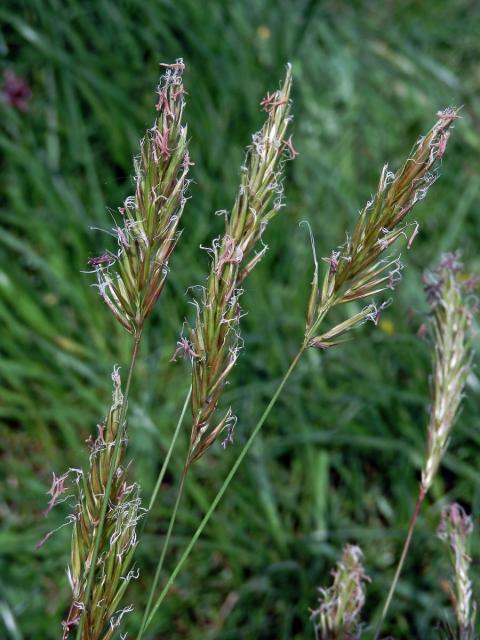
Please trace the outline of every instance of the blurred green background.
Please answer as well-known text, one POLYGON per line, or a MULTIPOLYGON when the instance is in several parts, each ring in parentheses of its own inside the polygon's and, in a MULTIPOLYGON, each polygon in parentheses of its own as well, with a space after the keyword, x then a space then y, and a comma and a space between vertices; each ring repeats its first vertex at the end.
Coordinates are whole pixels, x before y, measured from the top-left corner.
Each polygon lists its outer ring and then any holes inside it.
MULTIPOLYGON (((428 406, 429 346, 415 336, 426 312, 420 274, 445 251, 460 248, 469 267, 479 272, 480 5, 472 0, 413 2, 245 0, 236 2, 189 0, 33 0, 5 1, 0 9, 0 65, 26 81, 26 105, 9 103, 5 78, 1 99, 0 364, 0 638, 57 639, 70 594, 66 576, 70 530, 63 527, 37 552, 34 547, 46 532, 60 526, 69 510, 63 504, 43 518, 51 475, 87 462, 85 440, 108 407, 112 363, 125 364, 130 345, 100 300, 85 267, 88 258, 112 246, 110 237, 90 227, 112 227, 111 214, 132 190, 132 159, 144 130, 152 121, 159 62, 184 57, 194 182, 184 218, 184 233, 173 259, 167 289, 145 336, 130 407, 130 449, 134 471, 147 502, 189 383, 186 363, 169 364, 184 318, 193 316, 186 288, 205 280, 209 257, 199 249, 221 231, 222 219, 213 213, 233 203, 244 148, 264 118, 258 104, 266 91, 277 88, 286 60, 294 63, 294 138, 299 157, 287 166, 286 207, 264 236, 271 249, 250 280, 243 301, 247 313, 242 327, 246 346, 224 398, 239 416, 234 447, 213 449, 191 473, 167 563, 171 569, 301 341, 312 264, 309 241, 299 221, 309 219, 322 256, 341 243, 361 206, 374 190, 384 161, 396 170, 417 137, 432 126, 438 108, 464 104, 442 167, 441 177, 415 215, 422 228, 411 252, 404 251, 405 277, 379 327, 363 326, 353 342, 323 354, 310 352, 299 367, 151 629, 150 638, 273 639, 314 638, 308 611, 316 605, 317 587, 331 582, 329 573, 346 541, 361 544, 370 577, 364 620, 374 619, 386 594, 414 502, 424 446, 428 406)), ((480 510, 479 454, 479 379, 470 376, 467 398, 442 470, 424 509, 385 632, 400 638, 434 638, 448 608, 444 585, 448 572, 445 550, 434 534, 444 501, 457 499, 476 515, 480 510)), ((137 554, 143 577, 132 586, 128 596, 139 612, 160 550, 188 436, 186 429, 154 515, 150 517, 137 554)), ((123 627, 135 631, 140 620, 135 612, 123 627)), ((473 550, 476 571, 480 554, 477 536, 473 550)))

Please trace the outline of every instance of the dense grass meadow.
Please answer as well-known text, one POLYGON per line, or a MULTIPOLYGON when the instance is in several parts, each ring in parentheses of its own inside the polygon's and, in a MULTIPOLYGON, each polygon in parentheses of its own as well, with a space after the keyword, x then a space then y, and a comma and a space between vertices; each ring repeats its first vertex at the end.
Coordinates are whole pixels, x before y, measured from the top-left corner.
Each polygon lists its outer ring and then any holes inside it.
MULTIPOLYGON (((376 328, 371 322, 358 330, 354 341, 322 352, 310 350, 302 360, 146 636, 151 639, 286 640, 314 638, 309 609, 316 607, 318 587, 330 584, 330 572, 347 541, 362 546, 369 583, 363 618, 368 622, 377 618, 391 581, 416 496, 428 421, 431 346, 416 335, 427 313, 421 274, 445 252, 460 249, 467 268, 480 274, 480 6, 472 0, 424 2, 221 0, 62 0, 5 1, 0 8, 1 127, 0 132, 0 637, 13 640, 58 639, 71 594, 66 576, 71 530, 63 526, 37 551, 36 543, 64 522, 69 506, 61 503, 44 518, 52 475, 87 463, 86 439, 105 412, 111 397, 111 364, 127 365, 130 342, 98 296, 86 261, 113 246, 111 237, 92 228, 111 229, 110 215, 132 190, 132 160, 144 131, 153 120, 160 63, 183 57, 193 181, 182 223, 184 231, 173 258, 166 289, 145 333, 129 406, 129 456, 147 504, 190 382, 188 362, 170 362, 185 319, 195 316, 188 287, 204 282, 210 265, 204 247, 222 231, 222 218, 214 212, 232 206, 245 147, 264 119, 259 104, 266 91, 276 89, 288 60, 293 65, 293 137, 300 156, 286 166, 286 206, 264 236, 270 249, 249 280, 242 300, 244 348, 222 402, 238 415, 234 445, 224 450, 217 443, 190 472, 165 567, 171 570, 302 340, 313 265, 308 232, 299 222, 309 220, 322 257, 338 245, 375 188, 384 162, 396 170, 419 135, 430 129, 440 108, 463 105, 436 185, 414 214, 421 227, 411 250, 402 249, 403 280, 376 328), (27 83, 26 106, 8 103, 3 72, 12 71, 27 83)), ((443 504, 456 499, 473 515, 475 528, 472 550, 474 587, 480 599, 480 381, 476 370, 468 378, 465 401, 441 470, 425 503, 384 632, 398 638, 439 638, 436 628, 450 610, 445 584, 449 576, 445 549, 435 534, 443 504)), ((132 582, 126 600, 136 607, 122 629, 135 633, 161 546, 189 437, 187 428, 171 461, 157 508, 147 521, 136 556, 142 579, 132 582)))

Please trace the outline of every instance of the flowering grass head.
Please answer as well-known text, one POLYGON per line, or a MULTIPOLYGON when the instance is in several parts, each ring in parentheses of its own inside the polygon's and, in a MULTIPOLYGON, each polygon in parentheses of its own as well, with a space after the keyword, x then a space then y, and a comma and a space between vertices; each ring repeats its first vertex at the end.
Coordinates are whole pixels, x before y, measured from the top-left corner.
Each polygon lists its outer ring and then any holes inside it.
POLYGON ((365 583, 371 580, 365 573, 363 565, 363 553, 358 546, 348 544, 343 549, 342 558, 337 564, 337 568, 332 571, 333 583, 328 589, 320 589, 319 606, 312 612, 311 617, 313 621, 317 640, 356 640, 360 638, 361 628, 360 616, 365 602, 365 583))
POLYGON ((240 329, 242 284, 264 255, 268 247, 262 243, 262 236, 269 223, 278 213, 283 205, 282 197, 283 191, 282 183, 284 159, 294 158, 297 153, 287 132, 290 120, 291 69, 289 65, 282 87, 262 100, 261 105, 267 113, 267 118, 261 130, 253 135, 251 144, 248 148, 242 170, 240 187, 231 212, 225 212, 225 231, 222 238, 214 240, 210 253, 212 260, 211 269, 201 301, 197 303, 196 323, 190 334, 190 342, 182 349, 192 360, 192 413, 193 421, 188 465, 200 458, 224 430, 227 434, 223 441, 224 447, 231 440, 236 419, 230 409, 219 419, 214 416, 219 400, 242 347, 240 329))
POLYGON ((388 250, 402 236, 407 238, 410 229, 409 248, 418 232, 418 222, 404 222, 407 216, 417 204, 424 199, 429 189, 437 179, 438 166, 445 152, 449 136, 449 129, 458 117, 458 109, 450 108, 437 114, 438 120, 428 134, 417 141, 401 169, 394 175, 385 164, 381 173, 377 191, 361 211, 355 228, 344 244, 323 260, 328 264, 321 288, 319 281, 319 267, 315 258, 315 269, 307 315, 307 322, 305 334, 305 347, 326 348, 335 344, 339 337, 368 319, 377 322, 379 315, 387 303, 377 306, 374 301, 347 320, 319 336, 318 329, 329 310, 336 305, 374 297, 386 290, 393 290, 401 278, 402 264, 399 256, 387 254, 388 250))
POLYGON ((453 572, 453 577, 450 589, 450 593, 457 623, 457 629, 449 634, 452 640, 474 640, 475 632, 476 604, 473 599, 472 582, 469 576, 469 572, 471 561, 468 550, 473 527, 472 519, 459 504, 453 503, 443 510, 437 536, 448 545, 453 572))
POLYGON ((156 108, 158 115, 152 128, 148 130, 140 145, 140 153, 135 162, 135 195, 128 197, 119 209, 122 223, 113 229, 119 247, 116 253, 107 253, 92 259, 88 263, 96 270, 100 294, 118 321, 132 334, 138 333, 162 291, 168 272, 168 263, 179 237, 179 225, 186 201, 187 175, 192 164, 187 148, 187 128, 183 123, 184 98, 185 92, 182 77, 184 65, 179 59, 174 65, 167 65, 157 90, 158 98, 156 108))
POLYGON ((114 385, 111 407, 105 420, 98 427, 97 437, 89 440, 90 450, 90 462, 88 472, 79 474, 77 482, 77 502, 73 517, 73 527, 70 564, 68 574, 72 590, 72 603, 67 617, 63 624, 65 640, 79 623, 80 615, 84 616, 82 640, 109 640, 116 634, 122 618, 129 608, 119 609, 121 599, 131 579, 135 577, 135 572, 130 568, 137 543, 136 526, 142 514, 138 486, 127 481, 128 468, 123 465, 127 441, 124 437, 116 459, 112 461, 115 441, 120 425, 120 416, 123 399, 118 372, 115 368, 112 378, 114 385), (95 577, 88 601, 84 601, 88 575, 92 561, 95 539, 111 462, 115 467, 106 520, 96 560, 95 577))
POLYGON ((425 463, 422 473, 421 487, 424 494, 428 491, 448 446, 449 438, 461 404, 466 380, 472 365, 472 354, 469 328, 476 308, 476 302, 470 292, 475 283, 474 277, 465 277, 458 254, 449 253, 443 256, 437 269, 426 274, 424 279, 427 298, 432 307, 432 326, 435 346, 433 372, 431 382, 432 398, 425 463))

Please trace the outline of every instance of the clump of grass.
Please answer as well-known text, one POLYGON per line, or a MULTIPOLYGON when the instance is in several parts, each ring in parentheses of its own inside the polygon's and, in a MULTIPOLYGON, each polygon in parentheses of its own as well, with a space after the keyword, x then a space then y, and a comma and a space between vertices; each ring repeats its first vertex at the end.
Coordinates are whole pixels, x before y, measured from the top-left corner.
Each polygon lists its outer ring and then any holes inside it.
MULTIPOLYGON (((263 232, 282 206, 283 158, 297 155, 287 131, 290 120, 291 70, 289 66, 282 87, 260 103, 268 115, 264 127, 254 135, 245 160, 239 192, 231 212, 226 214, 225 234, 211 245, 212 267, 201 299, 197 304, 196 322, 188 338, 181 338, 177 351, 190 358, 193 372, 191 393, 192 427, 189 449, 138 639, 143 635, 181 567, 283 389, 303 353, 310 348, 327 349, 342 342, 347 334, 368 319, 377 324, 380 313, 390 301, 378 302, 378 295, 397 286, 403 266, 399 257, 386 253, 403 235, 411 246, 419 226, 404 220, 437 179, 436 169, 446 150, 451 125, 458 116, 455 108, 439 112, 436 124, 426 136, 417 141, 402 168, 395 175, 383 167, 377 191, 361 212, 354 230, 344 244, 323 260, 328 264, 320 287, 319 266, 314 252, 315 267, 303 341, 288 370, 156 602, 154 598, 188 470, 226 430, 223 446, 232 441, 235 419, 230 408, 221 418, 216 417, 220 397, 242 346, 240 330, 242 284, 268 250, 262 242, 263 232), (332 308, 368 298, 372 300, 361 311, 347 312, 347 318, 326 330, 322 328, 332 308)), ((74 598, 64 626, 66 639, 78 623, 77 638, 85 640, 111 639, 128 607, 118 611, 119 602, 133 574, 130 568, 136 544, 135 527, 141 514, 137 485, 128 486, 122 461, 125 454, 127 402, 144 324, 163 288, 168 271, 168 260, 179 238, 178 226, 186 201, 187 176, 191 163, 187 147, 186 128, 182 123, 185 93, 182 82, 183 62, 179 60, 168 68, 158 88, 157 119, 142 141, 140 155, 136 165, 136 191, 119 210, 123 222, 112 230, 119 246, 116 253, 107 252, 89 261, 97 275, 100 294, 120 324, 133 336, 133 350, 123 397, 116 372, 113 408, 92 447, 89 472, 83 478, 75 517, 70 574, 74 598)), ((326 592, 318 612, 319 626, 324 638, 358 637, 360 632, 358 618, 364 599, 362 583, 367 579, 362 570, 360 553, 357 547, 347 547, 336 573, 333 587, 326 592)), ((445 448, 445 417, 438 428, 427 458, 426 483, 445 448)))
MULTIPOLYGON (((390 301, 375 302, 375 297, 387 289, 393 290, 400 280, 401 265, 399 257, 386 254, 390 247, 402 237, 407 237, 408 223, 404 222, 406 217, 425 196, 438 177, 436 172, 446 150, 450 128, 459 115, 457 109, 450 108, 437 113, 438 118, 431 130, 417 141, 402 168, 394 174, 383 168, 376 193, 363 209, 353 233, 342 246, 324 259, 328 266, 320 287, 319 265, 313 249, 315 266, 304 337, 301 346, 244 446, 184 552, 154 603, 152 589, 138 640, 140 640, 229 485, 256 436, 265 422, 304 352, 310 348, 327 349, 343 341, 345 335, 367 320, 377 323, 381 312, 390 301), (359 312, 353 313, 345 320, 322 332, 321 327, 334 307, 368 297, 374 299, 359 312)), ((207 401, 206 409, 210 418, 215 407, 209 403, 212 397, 215 405, 232 361, 216 372, 215 385, 210 388, 210 397, 207 392, 208 370, 197 355, 203 348, 203 336, 215 336, 221 326, 222 314, 212 323, 215 305, 223 310, 223 291, 217 283, 216 267, 220 264, 223 272, 225 265, 220 252, 215 258, 210 280, 214 296, 205 308, 205 322, 199 313, 201 331, 193 335, 199 342, 188 343, 183 349, 192 358, 194 369, 194 394, 196 383, 207 401), (201 371, 203 366, 204 374, 196 379, 196 370, 201 371)), ((191 442, 201 455, 215 439, 230 419, 230 413, 202 440, 209 427, 209 422, 197 422, 194 410, 194 429, 191 442)), ((236 246, 233 242, 229 251, 228 273, 234 271, 237 260, 236 246)), ((165 544, 154 581, 154 588, 158 582, 166 548, 165 544)), ((413 223, 408 244, 410 248, 418 230, 418 225, 413 223)), ((174 511, 175 515, 183 484, 183 475, 174 511)), ((200 457, 190 452, 188 462, 200 457)), ((171 533, 170 525, 166 537, 167 544, 171 533)), ((280 109, 282 101, 275 98, 280 109)), ((231 296, 232 285, 226 290, 231 296)), ((228 250, 224 243, 222 251, 228 250)))
POLYGON ((337 568, 332 571, 333 579, 333 584, 327 589, 320 588, 319 607, 312 611, 311 618, 314 624, 315 636, 317 640, 356 640, 360 638, 362 626, 361 621, 361 612, 365 603, 365 583, 370 581, 363 568, 363 554, 360 547, 348 544, 343 548, 342 558, 337 564, 337 568))
POLYGON ((137 542, 136 525, 142 514, 140 505, 139 488, 136 483, 128 484, 128 467, 123 465, 127 444, 126 433, 122 438, 118 453, 114 458, 114 447, 119 428, 123 400, 119 371, 115 369, 112 376, 114 386, 112 404, 105 421, 99 425, 96 439, 90 439, 90 464, 88 472, 77 479, 77 503, 75 509, 70 563, 68 574, 72 590, 73 599, 67 618, 63 624, 65 640, 78 623, 80 616, 84 611, 83 638, 90 640, 109 640, 116 632, 123 616, 130 608, 117 611, 126 588, 136 572, 130 570, 137 542), (86 595, 89 570, 93 560, 96 536, 100 535, 97 529, 111 464, 113 468, 113 478, 104 526, 98 548, 91 593, 87 601, 86 595))
POLYGON ((450 253, 443 256, 438 267, 425 275, 425 287, 427 298, 432 307, 432 324, 434 343, 434 354, 433 373, 431 381, 432 395, 427 444, 417 500, 395 575, 378 624, 376 634, 377 638, 388 610, 409 549, 414 529, 420 510, 447 449, 451 432, 455 423, 463 396, 465 383, 472 366, 472 354, 469 330, 474 310, 469 303, 469 295, 476 282, 474 276, 466 277, 463 271, 463 266, 457 254, 450 253))
POLYGON ((471 561, 469 554, 469 544, 473 529, 473 523, 471 518, 459 504, 454 503, 443 509, 437 536, 447 544, 452 567, 453 575, 450 587, 450 594, 457 624, 456 628, 447 627, 446 633, 449 640, 473 640, 477 637, 475 633, 476 604, 473 598, 472 582, 469 576, 471 561))

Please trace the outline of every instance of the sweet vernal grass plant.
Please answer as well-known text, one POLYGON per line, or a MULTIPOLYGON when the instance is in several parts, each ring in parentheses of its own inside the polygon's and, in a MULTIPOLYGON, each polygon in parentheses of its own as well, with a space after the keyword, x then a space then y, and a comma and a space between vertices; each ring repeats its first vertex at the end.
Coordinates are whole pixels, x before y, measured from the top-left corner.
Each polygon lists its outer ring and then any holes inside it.
MULTIPOLYGON (((133 337, 133 349, 124 396, 121 390, 118 370, 114 370, 114 390, 112 406, 104 424, 99 425, 97 439, 91 441, 90 467, 87 474, 77 473, 78 498, 75 512, 69 575, 73 593, 72 604, 63 626, 65 639, 78 624, 77 637, 90 640, 111 638, 118 628, 123 616, 130 608, 118 609, 122 596, 135 572, 130 569, 137 541, 136 524, 141 516, 139 487, 127 483, 127 469, 121 465, 125 456, 127 400, 144 324, 161 292, 168 272, 168 260, 178 240, 178 226, 186 200, 187 174, 191 163, 187 148, 186 128, 182 123, 185 93, 182 82, 183 61, 168 66, 158 88, 157 119, 141 143, 140 154, 136 161, 136 192, 118 209, 123 221, 113 229, 119 251, 105 253, 88 261, 96 272, 100 294, 118 321, 133 337)), ((296 156, 291 139, 286 136, 289 121, 291 70, 289 65, 282 89, 263 99, 262 105, 268 116, 264 127, 255 135, 247 152, 239 193, 230 216, 226 217, 226 231, 221 241, 214 240, 212 269, 201 305, 198 310, 196 327, 191 331, 192 341, 182 340, 180 346, 186 355, 199 360, 199 368, 194 367, 192 403, 193 422, 191 443, 184 470, 208 448, 226 427, 228 441, 232 438, 232 416, 230 410, 208 434, 209 418, 215 411, 221 391, 241 345, 239 332, 241 284, 264 255, 266 245, 253 255, 269 222, 281 208, 283 159, 296 156)), ((63 492, 65 475, 52 486, 52 505, 63 492)), ((150 507, 162 482, 160 477, 150 507)), ((169 531, 174 523, 175 507, 169 531)))
POLYGON ((363 554, 359 546, 346 544, 343 550, 342 557, 337 564, 336 569, 332 571, 333 583, 328 589, 320 588, 319 606, 311 612, 311 618, 313 622, 316 640, 358 640, 361 635, 361 612, 365 603, 365 583, 370 581, 363 568, 363 554))
POLYGON ((475 633, 476 604, 473 598, 473 588, 469 573, 471 561, 469 554, 469 548, 470 540, 473 529, 473 523, 471 518, 459 504, 453 503, 443 510, 439 527, 437 533, 439 538, 447 545, 452 568, 453 577, 449 586, 449 590, 456 621, 456 626, 446 625, 444 635, 449 640, 473 640, 477 637, 475 633))
POLYGON ((405 236, 410 226, 412 230, 408 244, 410 248, 418 229, 417 223, 405 222, 406 218, 415 205, 425 197, 429 188, 437 178, 436 170, 446 148, 451 124, 458 117, 456 109, 448 109, 438 114, 439 119, 430 132, 416 143, 402 168, 395 174, 391 173, 386 165, 382 171, 376 193, 362 210, 352 236, 348 235, 345 244, 324 260, 328 263, 328 269, 320 287, 318 265, 315 259, 315 271, 307 316, 307 323, 302 351, 310 347, 325 349, 337 343, 339 338, 369 318, 375 322, 386 302, 377 307, 375 302, 368 304, 359 312, 350 316, 347 320, 324 332, 319 331, 328 313, 335 306, 376 296, 386 290, 393 290, 401 277, 402 264, 399 256, 388 255, 388 250, 401 236, 405 236))
POLYGON ((430 488, 449 444, 449 439, 462 401, 466 379, 472 367, 472 357, 469 330, 476 303, 470 304, 469 298, 477 280, 473 277, 465 275, 457 254, 449 253, 442 258, 437 269, 425 275, 425 287, 427 298, 432 307, 432 327, 434 343, 434 359, 431 383, 432 402, 427 432, 427 444, 417 499, 395 575, 376 630, 377 638, 390 604, 408 552, 414 529, 421 507, 430 488))
MULTIPOLYGON (((243 344, 240 332, 241 308, 240 303, 244 282, 269 248, 262 241, 263 233, 282 207, 284 161, 297 155, 288 132, 290 121, 290 94, 292 79, 291 66, 287 65, 285 78, 280 89, 266 96, 260 103, 267 115, 263 128, 252 136, 241 171, 240 187, 231 212, 225 211, 225 230, 223 236, 214 240, 209 251, 212 259, 210 272, 200 300, 195 301, 196 312, 195 325, 190 329, 189 336, 180 338, 174 357, 179 354, 190 359, 192 367, 191 404, 192 421, 190 442, 177 495, 139 633, 137 639, 141 638, 153 616, 152 607, 181 497, 187 472, 193 462, 198 461, 224 432, 223 447, 233 440, 233 432, 236 420, 230 408, 217 418, 218 403, 243 344)), ((162 467, 152 501, 156 497, 164 472, 162 467)), ((177 430, 172 441, 170 452, 175 445, 177 430)), ((188 393, 186 403, 191 400, 188 393)))
MULTIPOLYGON (((119 609, 121 598, 135 572, 130 566, 137 542, 136 525, 141 515, 138 486, 128 482, 128 467, 123 466, 127 443, 126 424, 128 397, 144 324, 161 293, 168 273, 168 262, 179 238, 179 225, 186 200, 187 176, 191 163, 187 146, 187 129, 183 122, 184 98, 185 93, 182 80, 183 62, 179 59, 173 64, 164 64, 165 70, 158 87, 157 118, 140 143, 140 153, 135 163, 135 194, 127 198, 123 207, 119 207, 119 222, 112 231, 118 245, 116 252, 109 251, 88 261, 96 273, 100 294, 117 320, 132 336, 132 352, 125 389, 122 395, 118 369, 113 370, 114 390, 111 408, 104 423, 100 425, 96 439, 91 441, 90 465, 87 473, 77 472, 78 495, 73 520, 71 563, 68 571, 73 593, 72 602, 64 627, 63 638, 67 639, 76 626, 77 640, 108 640, 116 633, 123 615, 130 607, 119 609)), ((65 476, 53 480, 51 505, 65 490, 65 476)))
MULTIPOLYGON (((346 242, 323 260, 327 263, 322 283, 314 250, 315 267, 303 341, 269 403, 238 456, 200 524, 155 601, 151 592, 139 639, 147 628, 234 476, 257 434, 265 422, 302 355, 308 348, 327 349, 344 340, 346 335, 367 320, 372 320, 376 325, 380 314, 389 301, 377 302, 375 297, 387 290, 393 290, 399 281, 402 268, 399 255, 390 255, 391 246, 403 237, 407 238, 409 249, 418 231, 418 223, 405 220, 413 209, 425 196, 437 178, 438 166, 445 153, 450 133, 449 129, 458 117, 457 109, 449 108, 438 113, 437 121, 430 131, 416 142, 401 169, 395 175, 385 166, 382 171, 376 193, 361 211, 353 233, 347 235, 346 242), (367 299, 371 300, 359 311, 346 307, 346 319, 333 326, 324 327, 331 309, 367 299)), ((209 354, 205 344, 212 344, 223 349, 225 342, 215 343, 216 336, 220 334, 224 320, 233 320, 232 329, 222 335, 235 336, 237 321, 234 314, 225 314, 225 295, 234 296, 235 280, 228 280, 230 273, 240 272, 237 265, 243 258, 235 235, 236 226, 230 229, 227 221, 227 233, 223 241, 214 248, 213 266, 204 300, 209 306, 205 309, 199 308, 196 328, 192 331, 192 341, 182 340, 179 346, 191 358, 193 367, 193 431, 186 466, 203 454, 223 429, 227 428, 227 442, 231 436, 229 411, 219 422, 211 424, 210 420, 227 376, 236 359, 237 338, 233 336, 233 350, 222 352, 222 357, 213 361, 213 384, 208 370, 209 354), (218 274, 229 284, 224 288, 218 274)), ((282 101, 278 95, 266 97, 263 103, 270 111, 282 108, 282 101)), ((154 587, 158 582, 165 552, 165 545, 157 570, 154 587)), ((246 182, 241 185, 240 197, 244 193, 246 182)), ((170 526, 166 538, 167 544, 171 533, 170 526)), ((248 208, 243 215, 248 216, 248 208)))

